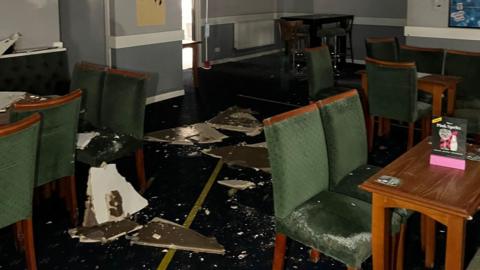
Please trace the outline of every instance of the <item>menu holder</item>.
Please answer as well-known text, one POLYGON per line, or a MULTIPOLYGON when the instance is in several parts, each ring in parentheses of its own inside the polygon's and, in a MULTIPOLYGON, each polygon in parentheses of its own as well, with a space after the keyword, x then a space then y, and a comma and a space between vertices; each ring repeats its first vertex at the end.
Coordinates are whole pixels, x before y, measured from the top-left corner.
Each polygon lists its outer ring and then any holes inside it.
POLYGON ((463 170, 465 170, 466 148, 467 120, 458 118, 446 117, 440 117, 432 120, 432 152, 430 158, 430 164, 463 170))

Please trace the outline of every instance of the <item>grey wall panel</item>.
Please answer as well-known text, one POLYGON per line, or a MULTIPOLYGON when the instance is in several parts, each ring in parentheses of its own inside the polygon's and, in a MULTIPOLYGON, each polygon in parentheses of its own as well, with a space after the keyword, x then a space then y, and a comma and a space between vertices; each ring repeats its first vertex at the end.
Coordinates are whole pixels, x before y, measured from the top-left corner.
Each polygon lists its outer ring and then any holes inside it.
POLYGON ((151 77, 147 83, 147 96, 149 97, 174 90, 183 89, 182 72, 182 46, 180 41, 165 43, 112 50, 112 64, 116 67, 136 71, 147 72, 151 74, 151 77))
POLYGON ((440 0, 436 1, 430 0, 431 1, 408 0, 407 19, 407 25, 412 26, 439 27, 448 27, 448 9, 449 7, 448 0, 440 0))
POLYGON ((110 0, 111 26, 111 31, 112 35, 117 36, 141 34, 150 33, 179 30, 182 28, 181 23, 181 0, 169 1, 165 1, 166 9, 166 21, 165 25, 151 26, 137 26, 136 11, 136 0, 110 0))
MULTIPOLYGON (((270 13, 275 12, 276 0, 216 0, 209 0, 209 17, 220 17, 233 16, 253 14, 264 13, 270 13)), ((202 0, 202 17, 205 17, 205 0, 202 0)))
MULTIPOLYGON (((394 18, 406 18, 407 8, 407 0, 333 0, 314 0, 314 12, 319 13, 347 13, 362 17, 371 17, 394 18)), ((411 0, 421 2, 426 0, 411 0)))
POLYGON ((211 35, 208 41, 208 49, 209 59, 211 60, 235 57, 266 51, 283 48, 282 47, 277 27, 275 29, 275 44, 270 46, 264 46, 255 48, 240 50, 236 50, 234 47, 234 24, 223 24, 219 25, 211 25, 210 30, 211 35), (215 48, 219 48, 221 50, 219 52, 215 52, 215 48))
POLYGON ((75 63, 81 61, 87 61, 100 64, 106 64, 106 41, 104 23, 104 1, 66 0, 60 0, 60 7, 61 37, 67 50, 69 61, 70 71, 72 71, 75 63))
POLYGON ((399 38, 400 45, 405 43, 403 35, 403 27, 374 26, 370 25, 354 25, 352 32, 353 38, 354 55, 355 59, 360 60, 364 59, 366 55, 365 44, 365 39, 368 37, 390 37, 395 36, 399 38))
POLYGON ((23 36, 16 44, 17 49, 37 47, 52 46, 54 42, 60 41, 59 17, 58 0, 0 0, 0 39, 6 38, 15 32, 20 32, 23 36))
POLYGON ((407 44, 414 46, 424 47, 439 48, 451 49, 456 50, 462 50, 467 51, 480 52, 480 43, 477 41, 458 40, 450 39, 425 38, 419 37, 407 37, 407 44))
POLYGON ((314 9, 314 0, 277 0, 277 12, 291 12, 308 13, 312 13, 314 9))

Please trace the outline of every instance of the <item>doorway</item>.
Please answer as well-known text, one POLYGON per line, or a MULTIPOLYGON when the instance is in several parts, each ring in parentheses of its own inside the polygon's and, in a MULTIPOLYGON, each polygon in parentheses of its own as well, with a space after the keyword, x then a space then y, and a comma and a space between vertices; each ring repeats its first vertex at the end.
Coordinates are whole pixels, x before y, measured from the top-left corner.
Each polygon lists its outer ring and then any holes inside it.
MULTIPOLYGON (((182 29, 184 33, 184 40, 191 41, 189 40, 194 40, 195 36, 194 19, 194 0, 181 0, 182 18, 182 29)), ((182 48, 182 66, 184 70, 192 68, 193 53, 192 48, 182 48)))

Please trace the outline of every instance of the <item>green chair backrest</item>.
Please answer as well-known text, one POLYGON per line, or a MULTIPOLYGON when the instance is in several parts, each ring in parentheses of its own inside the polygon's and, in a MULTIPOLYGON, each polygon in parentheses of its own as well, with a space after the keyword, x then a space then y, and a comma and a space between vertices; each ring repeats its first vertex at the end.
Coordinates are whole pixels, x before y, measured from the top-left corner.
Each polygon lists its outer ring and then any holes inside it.
POLYGON ((366 51, 367 57, 380 60, 389 61, 398 61, 398 41, 396 37, 386 38, 367 38, 365 42, 366 47, 366 51))
POLYGON ((293 111, 278 115, 264 120, 265 126, 265 134, 267 143, 272 174, 275 216, 280 219, 284 218, 289 214, 297 207, 321 191, 328 190, 328 163, 326 146, 321 117, 318 109, 315 104, 297 109, 293 111))
POLYGON ((480 99, 480 91, 479 87, 480 83, 480 52, 473 52, 457 51, 447 50, 446 56, 445 67, 445 75, 460 76, 462 80, 457 87, 457 97, 461 99, 480 99))
POLYGON ((307 58, 307 73, 309 85, 309 96, 310 100, 317 100, 320 92, 325 89, 330 88, 334 86, 334 74, 329 50, 328 46, 324 45, 319 47, 308 49, 305 50, 307 58))
POLYGON ((376 59, 366 58, 366 64, 368 80, 368 97, 369 111, 370 115, 375 116, 383 117, 394 120, 408 122, 414 122, 417 117, 417 77, 415 63, 398 63, 375 60, 376 59))
POLYGON ((101 105, 101 125, 110 129, 114 132, 116 132, 132 136, 138 139, 143 139, 144 120, 146 101, 146 94, 145 83, 146 75, 132 72, 111 69, 107 71, 104 83, 101 105))
POLYGON ((443 74, 443 67, 444 53, 445 53, 444 49, 428 48, 424 48, 402 45, 400 47, 399 60, 402 62, 416 62, 417 72, 437 74, 443 74))
POLYGON ((66 95, 34 103, 20 103, 14 104, 11 114, 12 119, 20 119, 37 112, 41 113, 43 119, 41 126, 39 150, 38 152, 37 175, 35 185, 39 186, 66 176, 74 175, 75 169, 75 156, 78 120, 82 94, 81 90, 77 90, 66 95))
POLYGON ((98 65, 83 62, 75 65, 70 86, 71 90, 82 89, 82 103, 80 116, 80 120, 84 121, 96 127, 100 127, 100 109, 103 85, 106 68, 98 65))
POLYGON ((21 220, 27 219, 31 217, 32 209, 32 201, 36 168, 37 154, 37 146, 38 142, 41 118, 39 114, 35 114, 29 117, 12 124, 0 127, 0 229, 21 220))
POLYGON ((328 153, 330 182, 330 187, 333 187, 341 181, 347 174, 361 166, 367 164, 367 160, 368 152, 365 120, 361 102, 357 90, 351 90, 340 94, 339 94, 317 102, 321 113, 328 153))

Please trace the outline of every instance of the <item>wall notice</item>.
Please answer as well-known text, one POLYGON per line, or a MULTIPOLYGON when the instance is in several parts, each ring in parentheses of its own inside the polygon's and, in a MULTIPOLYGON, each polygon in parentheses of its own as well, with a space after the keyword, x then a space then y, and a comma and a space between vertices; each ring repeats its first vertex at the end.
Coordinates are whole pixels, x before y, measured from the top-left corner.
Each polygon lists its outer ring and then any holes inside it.
POLYGON ((136 0, 136 4, 137 26, 144 26, 161 25, 165 24, 166 11, 165 10, 165 4, 166 0, 136 0))

